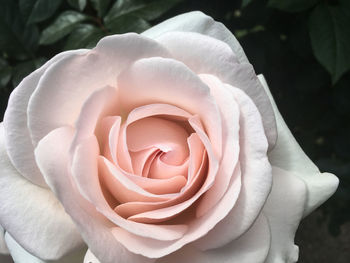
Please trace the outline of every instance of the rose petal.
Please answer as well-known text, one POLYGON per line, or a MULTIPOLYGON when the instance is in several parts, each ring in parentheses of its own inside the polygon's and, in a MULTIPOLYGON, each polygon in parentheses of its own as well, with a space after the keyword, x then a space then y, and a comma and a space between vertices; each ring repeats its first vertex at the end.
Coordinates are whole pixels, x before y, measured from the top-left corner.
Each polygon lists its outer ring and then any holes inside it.
MULTIPOLYGON (((69 161, 69 148, 74 134, 74 130, 68 127, 65 127, 54 130, 42 139, 35 151, 36 160, 40 169, 43 173, 48 183, 59 199, 64 205, 66 210, 75 222, 79 230, 90 249, 102 262, 107 263, 123 262, 128 263, 150 263, 155 261, 129 252, 111 235, 110 229, 113 225, 110 221, 106 220, 95 208, 78 193, 76 188, 72 185, 71 176, 68 165, 69 161), (59 153, 60 159, 56 158, 59 153)), ((129 230, 132 230, 142 235, 144 231, 140 226, 140 224, 134 223, 128 227, 122 226, 129 230)), ((150 225, 150 231, 157 232, 156 228, 154 229, 150 225)))
MULTIPOLYGON (((196 201, 213 185, 218 169, 218 162, 216 159, 209 140, 206 135, 202 129, 198 116, 196 116, 189 119, 190 124, 197 134, 205 147, 206 151, 208 155, 208 169, 204 183, 196 193, 187 200, 172 206, 167 207, 142 213, 128 218, 130 220, 138 222, 151 223, 165 221, 163 220, 171 218, 180 213, 192 205, 196 201)), ((204 173, 200 173, 200 177, 204 177, 204 173)))
MULTIPOLYGON (((239 116, 240 114, 238 106, 232 94, 223 84, 220 80, 211 75, 207 75, 201 74, 200 77, 204 83, 206 83, 210 89, 212 94, 217 102, 219 106, 223 122, 223 143, 224 141, 222 159, 220 163, 219 170, 213 185, 204 195, 200 201, 196 211, 197 216, 202 216, 214 206, 222 197, 225 193, 229 185, 230 180, 234 173, 235 167, 237 164, 240 150, 239 139, 239 116)), ((232 202, 236 202, 233 199, 232 202)))
MULTIPOLYGON (((172 121, 155 117, 147 117, 128 125, 127 130, 127 141, 128 149, 134 152, 145 149, 145 148, 154 147, 158 148, 163 151, 162 158, 161 157, 162 162, 174 166, 180 165, 188 158, 188 150, 186 140, 189 135, 183 127, 172 121)), ((157 173, 151 167, 151 178, 158 178, 157 174, 162 177, 162 170, 161 174, 157 173), (152 174, 153 170, 156 174, 152 174)), ((165 171, 163 174, 167 176, 171 175, 165 171)))
POLYGON ((12 257, 14 261, 20 263, 20 262, 41 263, 62 263, 81 262, 83 259, 86 249, 85 245, 81 248, 63 257, 56 260, 51 260, 49 261, 43 260, 31 254, 27 251, 18 243, 16 241, 9 233, 6 233, 5 238, 6 239, 6 243, 8 246, 12 257))
POLYGON ((263 213, 268 217, 272 236, 271 245, 268 257, 267 262, 297 262, 299 253, 298 248, 294 243, 295 233, 303 216, 304 208, 305 202, 306 204, 307 191, 305 183, 296 175, 291 172, 283 170, 277 167, 272 167, 273 179, 273 185, 272 190, 263 209, 263 213))
MULTIPOLYGON (((169 199, 171 195, 166 195, 162 196, 149 193, 136 184, 124 174, 116 167, 109 161, 103 157, 99 157, 99 171, 101 179, 109 190, 118 201, 122 203, 129 202, 138 201, 142 201, 146 202, 149 201, 153 202, 158 201, 164 201, 169 199)), ((79 152, 83 154, 83 150, 79 152)), ((85 175, 82 172, 81 175, 85 175)))
POLYGON ((336 190, 340 180, 332 174, 328 173, 320 173, 320 171, 303 151, 297 142, 284 121, 269 90, 267 83, 263 76, 264 75, 258 75, 259 79, 264 87, 269 96, 274 109, 277 122, 278 134, 278 139, 275 148, 269 154, 269 159, 272 165, 297 174, 301 179, 305 181, 308 191, 306 204, 304 214, 306 216, 328 199, 336 190))
POLYGON ((32 94, 37 87, 40 79, 49 67, 62 59, 73 55, 86 53, 88 50, 75 50, 60 53, 54 57, 38 69, 25 78, 23 80, 14 90, 11 94, 9 99, 7 108, 4 117, 5 143, 7 152, 10 160, 15 167, 20 173, 23 176, 33 183, 47 188, 47 186, 35 162, 34 153, 34 149, 27 125, 27 112, 28 102, 32 94))
POLYGON ((229 81, 232 69, 238 64, 240 64, 236 56, 227 44, 217 39, 197 33, 189 32, 170 32, 161 35, 155 39, 167 48, 175 59, 181 61, 197 74, 213 74, 225 82, 229 81))
POLYGON ((42 77, 38 86, 30 99, 28 109, 28 122, 29 128, 34 145, 42 138, 53 129, 66 125, 73 125, 79 114, 83 104, 91 93, 100 88, 107 86, 115 87, 118 74, 136 60, 140 58, 158 56, 169 57, 168 51, 155 41, 133 33, 128 34, 116 35, 106 37, 101 40, 94 49, 83 55, 72 55, 61 60, 50 66, 42 77))
POLYGON ((242 236, 223 247, 217 249, 205 251, 201 251, 189 245, 176 252, 157 260, 157 263, 169 263, 186 262, 190 259, 191 263, 211 263, 215 262, 226 263, 238 262, 243 263, 264 263, 270 247, 270 231, 268 222, 264 215, 260 215, 251 228, 242 236))
POLYGON ((210 94, 209 89, 193 72, 180 62, 171 59, 157 58, 150 58, 146 59, 141 59, 137 61, 118 77, 118 85, 120 98, 120 102, 127 112, 135 108, 146 104, 161 103, 172 104, 192 114, 198 114, 201 119, 214 148, 215 155, 219 158, 222 150, 221 129, 221 118, 216 104, 213 98, 210 94))
POLYGON ((167 160, 171 159, 173 160, 179 158, 177 157, 173 157, 171 152, 170 155, 171 156, 167 156, 168 153, 164 154, 163 152, 161 155, 154 160, 150 168, 149 173, 149 177, 155 179, 169 179, 175 176, 181 175, 183 176, 187 176, 188 168, 188 158, 185 159, 182 164, 176 165, 170 165, 166 163, 162 160, 166 159, 161 157, 168 157, 167 160))
POLYGON ((214 75, 224 82, 245 91, 255 103, 260 112, 263 117, 263 122, 265 130, 269 143, 269 149, 273 148, 277 139, 277 132, 275 119, 270 101, 265 91, 258 80, 253 68, 249 63, 238 63, 237 59, 227 44, 218 40, 201 34, 185 32, 171 32, 160 36, 156 39, 169 50, 175 59, 181 61, 197 74, 210 74, 214 75))
POLYGON ((133 181, 145 190, 151 193, 159 195, 173 193, 177 193, 186 185, 187 181, 187 179, 183 176, 178 175, 168 179, 157 179, 147 178, 146 180, 142 181, 133 181))
POLYGON ((229 243, 247 231, 259 214, 267 198, 272 186, 272 180, 271 167, 266 155, 268 146, 265 134, 263 128, 260 114, 251 99, 239 89, 232 89, 233 94, 239 106, 241 112, 240 117, 240 161, 242 185, 238 200, 233 208, 224 219, 217 224, 214 229, 198 242, 198 247, 203 250, 219 247, 229 243))
MULTIPOLYGON (((120 167, 126 172, 132 172, 132 168, 137 169, 137 173, 135 170, 133 172, 140 175, 141 169, 144 172, 143 176, 147 175, 150 167, 150 162, 147 163, 145 167, 139 163, 137 163, 137 168, 131 167, 130 162, 133 162, 132 166, 136 166, 135 162, 130 159, 129 153, 126 141, 126 130, 127 126, 135 122, 144 118, 158 115, 165 116, 172 119, 179 120, 184 120, 188 119, 191 115, 185 111, 179 108, 172 105, 166 104, 149 104, 133 109, 128 115, 127 119, 125 123, 122 127, 122 131, 120 133, 116 130, 117 126, 113 126, 113 130, 111 130, 110 137, 110 147, 113 151, 111 155, 119 156, 117 163, 115 159, 115 164, 120 167), (115 149, 118 149, 118 154, 114 153, 115 149), (112 145, 117 145, 113 150, 112 145), (118 146, 116 141, 118 138, 118 146), (146 169, 142 169, 143 167, 146 169)), ((151 148, 149 151, 153 151, 151 148)), ((130 154, 133 155, 132 151, 130 154)), ((141 163, 145 163, 144 161, 141 163)))
POLYGON ((193 196, 199 189, 204 180, 203 176, 206 171, 204 168, 206 167, 207 155, 205 151, 204 152, 204 147, 199 137, 195 132, 188 138, 188 142, 190 151, 190 160, 187 185, 186 184, 178 195, 172 199, 162 202, 129 202, 121 204, 115 208, 116 212, 124 217, 129 217, 138 214, 153 210, 160 209, 166 207, 175 205, 187 200, 193 196))
POLYGON ((12 257, 15 263, 16 262, 27 262, 40 263, 44 263, 46 262, 42 260, 29 253, 14 240, 10 234, 6 233, 5 235, 5 239, 8 247, 10 251, 12 257))
POLYGON ((129 124, 143 118, 160 115, 163 117, 167 117, 171 119, 178 120, 186 120, 192 116, 191 114, 180 108, 169 104, 164 104, 156 103, 154 104, 150 104, 135 108, 129 114, 127 119, 127 123, 129 124))
POLYGON ((101 154, 111 161, 113 162, 112 154, 110 148, 109 144, 110 142, 109 138, 111 131, 112 126, 115 125, 120 126, 121 118, 120 116, 107 116, 102 119, 99 124, 96 128, 95 133, 97 140, 98 140, 101 154))
MULTIPOLYGON (((133 177, 135 178, 142 177, 146 178, 148 177, 150 168, 153 161, 157 155, 160 151, 160 150, 155 147, 151 147, 137 152, 130 152, 134 174, 138 176, 133 177)), ((151 179, 153 178, 148 178, 151 179)))
POLYGON ((231 184, 227 192, 219 203, 209 212, 205 214, 205 216, 192 220, 188 225, 188 229, 181 239, 170 241, 161 241, 149 238, 137 238, 131 233, 120 228, 113 228, 112 232, 116 239, 120 241, 129 251, 143 255, 152 258, 159 258, 167 255, 179 249, 185 245, 192 242, 205 235, 219 222, 223 219, 232 208, 234 204, 231 200, 235 200, 237 197, 237 182, 240 188, 240 181, 236 179, 235 184, 231 184))
POLYGON ((249 62, 242 48, 237 40, 234 36, 222 23, 214 21, 212 18, 199 11, 190 12, 176 16, 161 23, 149 29, 142 33, 144 35, 151 38, 155 39, 165 33, 177 31, 182 32, 195 32, 215 38, 220 40, 226 43, 230 46, 234 53, 238 58, 241 63, 247 63, 249 62))
POLYGON ((268 150, 271 151, 275 146, 277 139, 277 126, 273 108, 267 94, 257 77, 253 68, 251 64, 245 63, 247 64, 242 64, 232 69, 233 81, 229 84, 244 91, 253 101, 255 105, 258 109, 262 117, 262 121, 265 133, 269 144, 268 150))
POLYGON ((97 127, 98 121, 107 115, 114 115, 118 112, 117 101, 117 91, 114 87, 107 86, 93 92, 87 99, 84 103, 77 121, 75 125, 76 131, 71 147, 71 153, 74 153, 77 146, 83 141, 93 135, 97 127))
POLYGON ((12 165, 4 148, 4 137, 2 124, 0 124, 0 201, 0 225, 24 247, 29 252, 44 259, 57 259, 73 250, 82 244, 83 242, 74 224, 61 205, 50 190, 38 186, 23 178, 12 165))
MULTIPOLYGON (((125 220, 125 219, 117 215, 111 208, 103 195, 98 176, 98 168, 97 164, 98 160, 98 145, 95 137, 92 137, 85 140, 82 144, 78 146, 75 155, 73 159, 72 170, 73 177, 77 183, 77 187, 80 193, 88 200, 92 203, 99 212, 106 216, 109 220, 133 233, 143 236, 151 236, 154 238, 162 240, 172 240, 180 238, 187 229, 186 225, 178 225, 174 226, 170 225, 151 225, 139 224, 125 220)), ((151 196, 158 197, 157 195, 150 195, 152 194, 145 193, 151 196)), ((43 146, 43 150, 47 150, 43 146)), ((122 179, 127 179, 124 176, 122 179)))

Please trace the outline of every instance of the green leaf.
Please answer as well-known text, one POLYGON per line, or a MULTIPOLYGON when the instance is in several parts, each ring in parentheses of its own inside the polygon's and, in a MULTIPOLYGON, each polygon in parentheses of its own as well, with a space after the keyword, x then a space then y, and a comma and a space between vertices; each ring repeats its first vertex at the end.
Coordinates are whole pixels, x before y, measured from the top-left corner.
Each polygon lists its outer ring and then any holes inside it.
POLYGON ((268 6, 274 8, 279 9, 283 11, 290 12, 300 12, 306 10, 310 8, 320 1, 321 0, 269 0, 268 2, 268 6))
POLYGON ((250 4, 253 0, 242 0, 242 8, 244 8, 250 4))
POLYGON ((333 84, 337 82, 344 73, 350 69, 350 16, 349 7, 341 6, 330 6, 325 4, 321 4, 313 10, 310 16, 309 23, 309 30, 313 52, 318 61, 324 66, 331 75, 333 84))
POLYGON ((9 82, 11 78, 12 74, 12 68, 8 66, 7 67, 1 68, 0 71, 0 88, 6 87, 6 86, 9 82))
POLYGON ((89 48, 95 46, 98 41, 105 35, 103 31, 100 29, 92 25, 88 24, 81 24, 70 34, 66 42, 64 49, 67 50, 83 48, 89 48))
POLYGON ((7 61, 1 58, 0 59, 0 88, 2 88, 6 87, 6 86, 10 80, 12 75, 12 68, 8 65, 7 61))
POLYGON ((39 43, 45 45, 51 44, 61 39, 70 33, 76 28, 79 23, 88 19, 89 19, 89 17, 81 13, 74 11, 65 11, 57 17, 57 19, 42 32, 39 43))
POLYGON ((157 18, 163 14, 174 6, 183 0, 153 0, 149 1, 143 0, 118 0, 113 6, 104 19, 107 27, 112 24, 118 19, 123 16, 133 16, 141 18, 145 20, 152 20, 157 18))
POLYGON ((72 6, 74 8, 75 8, 81 11, 85 8, 87 1, 85 0, 67 0, 71 7, 72 6))
POLYGON ((23 58, 34 57, 33 53, 36 49, 38 45, 39 33, 38 28, 33 25, 25 27, 23 22, 21 18, 21 15, 18 11, 18 6, 16 2, 12 1, 0 0, 0 50, 7 52, 10 56, 18 58, 23 58))
POLYGON ((110 3, 110 0, 91 0, 91 3, 94 8, 97 12, 99 17, 103 17, 110 3))
POLYGON ((113 20, 108 26, 112 34, 120 34, 129 32, 133 32, 140 33, 146 30, 152 26, 145 20, 139 17, 133 16, 122 16, 117 19, 113 20))
POLYGON ((43 21, 51 17, 57 10, 61 4, 62 0, 20 0, 19 3, 19 7, 22 14, 27 22, 27 25, 43 21))

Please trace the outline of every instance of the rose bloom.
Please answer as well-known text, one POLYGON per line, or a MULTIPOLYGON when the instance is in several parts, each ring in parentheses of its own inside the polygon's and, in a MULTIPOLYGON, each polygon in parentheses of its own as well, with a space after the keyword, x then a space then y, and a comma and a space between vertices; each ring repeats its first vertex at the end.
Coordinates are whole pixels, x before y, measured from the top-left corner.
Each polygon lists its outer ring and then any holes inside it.
POLYGON ((132 33, 105 37, 91 50, 77 50, 60 53, 23 80, 11 95, 1 128, 0 195, 1 252, 8 251, 16 262, 82 262, 85 254, 84 262, 120 263, 177 262, 207 263, 236 262, 297 262, 299 249, 294 243, 294 236, 300 220, 331 196, 337 188, 338 180, 334 175, 320 172, 300 148, 279 113, 263 76, 257 76, 237 40, 222 24, 199 12, 191 12, 170 19, 139 35, 132 33))

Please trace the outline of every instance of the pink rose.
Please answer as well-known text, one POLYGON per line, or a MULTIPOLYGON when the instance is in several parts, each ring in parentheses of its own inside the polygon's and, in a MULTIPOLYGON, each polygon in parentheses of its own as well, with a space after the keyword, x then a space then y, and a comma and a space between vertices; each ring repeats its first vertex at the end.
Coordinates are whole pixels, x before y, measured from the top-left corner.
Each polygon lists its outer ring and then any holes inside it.
POLYGON ((192 12, 172 18, 139 35, 134 33, 105 37, 91 50, 78 50, 61 53, 24 79, 11 95, 1 130, 0 224, 5 230, 5 240, 12 257, 18 262, 27 262, 31 258, 72 262, 74 254, 87 243, 85 262, 113 263, 170 262, 297 262, 299 249, 294 243, 294 235, 300 220, 327 199, 337 188, 338 180, 334 175, 320 172, 302 151, 285 124, 276 107, 263 76, 257 76, 236 39, 222 24, 199 12, 192 12))

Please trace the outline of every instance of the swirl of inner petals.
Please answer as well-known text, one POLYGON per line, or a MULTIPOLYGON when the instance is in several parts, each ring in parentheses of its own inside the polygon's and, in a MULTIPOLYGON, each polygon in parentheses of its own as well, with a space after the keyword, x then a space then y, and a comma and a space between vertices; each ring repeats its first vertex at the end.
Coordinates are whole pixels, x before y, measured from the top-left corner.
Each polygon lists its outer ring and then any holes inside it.
POLYGON ((210 144, 204 141, 209 141, 199 117, 170 104, 149 104, 132 110, 123 121, 121 116, 108 116, 101 119, 100 124, 100 138, 99 142, 101 151, 99 158, 99 177, 102 190, 110 205, 118 215, 129 220, 144 223, 157 223, 176 219, 178 215, 191 213, 191 206, 200 198, 201 194, 196 194, 202 188, 202 193, 207 190, 210 184, 204 184, 208 175, 208 166, 211 161, 216 162, 215 157, 208 155, 208 151, 212 151, 210 144), (169 208, 174 209, 168 212, 169 208))

